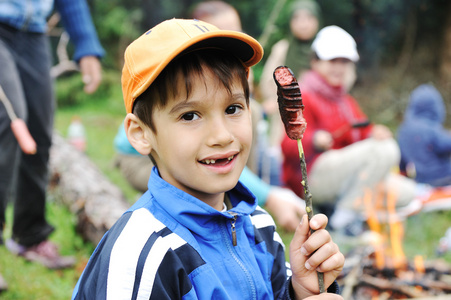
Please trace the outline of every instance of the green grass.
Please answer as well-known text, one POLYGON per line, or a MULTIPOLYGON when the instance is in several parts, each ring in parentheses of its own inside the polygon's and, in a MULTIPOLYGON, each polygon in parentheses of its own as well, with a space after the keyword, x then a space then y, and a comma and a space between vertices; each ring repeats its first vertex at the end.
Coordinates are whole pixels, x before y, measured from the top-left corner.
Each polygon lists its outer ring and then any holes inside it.
MULTIPOLYGON (((114 166, 114 155, 113 140, 119 126, 122 122, 125 115, 125 111, 120 90, 120 80, 119 73, 110 72, 105 74, 105 87, 93 95, 87 96, 79 92, 82 87, 78 82, 78 78, 69 78, 58 82, 58 95, 65 98, 72 97, 69 103, 60 101, 55 120, 55 128, 61 135, 66 136, 71 119, 75 115, 80 116, 87 131, 87 154, 113 183, 120 187, 131 203, 138 198, 139 193, 129 186, 114 166), (80 95, 73 98, 73 94, 80 95)), ((73 289, 94 247, 91 243, 85 243, 75 230, 75 217, 64 207, 49 199, 47 209, 49 222, 56 227, 55 233, 51 236, 51 240, 58 244, 63 254, 76 256, 79 264, 73 269, 58 271, 48 270, 40 265, 27 262, 23 259, 10 254, 5 247, 0 247, 0 271, 9 284, 9 291, 0 294, 0 299, 69 299, 73 289)), ((423 213, 409 218, 405 224, 404 250, 409 259, 417 255, 423 255, 428 260, 438 259, 435 251, 439 240, 444 234, 447 228, 451 226, 451 211, 423 213)), ((357 244, 352 238, 336 240, 345 254, 357 244)), ((10 236, 12 219, 12 208, 9 206, 7 213, 7 226, 4 231, 6 239, 10 236)), ((280 234, 288 249, 292 234, 279 229, 280 234)), ((443 258, 451 264, 451 252, 443 258)))
MULTIPOLYGON (((49 221, 56 226, 57 229, 51 237, 52 241, 59 245, 61 253, 65 255, 71 255, 77 257, 77 264, 75 268, 64 270, 50 270, 38 264, 28 262, 24 259, 11 254, 5 247, 0 247, 0 269, 3 276, 9 284, 9 290, 0 294, 0 299, 70 299, 73 288, 94 248, 93 244, 84 242, 80 236, 76 234, 74 226, 75 224, 75 218, 65 207, 51 203, 47 206, 47 213, 49 221)), ((12 218, 12 207, 9 206, 7 212, 7 226, 5 229, 5 238, 10 237, 12 218)))

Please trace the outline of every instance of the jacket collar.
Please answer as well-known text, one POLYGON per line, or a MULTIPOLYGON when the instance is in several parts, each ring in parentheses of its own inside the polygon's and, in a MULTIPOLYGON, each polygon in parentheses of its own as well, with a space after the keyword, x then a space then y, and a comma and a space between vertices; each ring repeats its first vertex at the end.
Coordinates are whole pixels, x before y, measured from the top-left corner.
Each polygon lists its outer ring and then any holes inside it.
POLYGON ((148 182, 149 193, 152 201, 150 205, 155 205, 164 210, 169 217, 179 223, 193 232, 205 232, 209 230, 215 230, 219 220, 232 219, 235 214, 239 217, 249 215, 256 210, 257 202, 256 197, 240 182, 231 190, 227 192, 233 207, 230 211, 221 212, 215 209, 198 199, 164 181, 160 176, 156 167, 154 167, 148 182))

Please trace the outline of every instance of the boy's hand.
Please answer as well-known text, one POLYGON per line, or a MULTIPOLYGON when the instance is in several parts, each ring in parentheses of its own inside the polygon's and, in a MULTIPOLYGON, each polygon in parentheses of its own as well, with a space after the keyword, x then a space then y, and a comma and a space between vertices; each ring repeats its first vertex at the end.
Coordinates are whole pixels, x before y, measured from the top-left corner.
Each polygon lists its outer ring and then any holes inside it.
MULTIPOLYGON (((292 272, 292 284, 297 299, 304 299, 307 297, 319 294, 319 289, 317 271, 324 272, 324 282, 326 290, 330 286, 342 270, 344 263, 344 256, 339 250, 338 246, 333 242, 329 232, 325 230, 328 220, 326 216, 322 214, 318 214, 311 219, 309 227, 307 214, 303 216, 301 222, 297 228, 290 245, 290 260, 292 272), (316 232, 310 234, 310 227, 316 232)), ((310 299, 330 299, 328 298, 316 298, 314 297, 310 299)))

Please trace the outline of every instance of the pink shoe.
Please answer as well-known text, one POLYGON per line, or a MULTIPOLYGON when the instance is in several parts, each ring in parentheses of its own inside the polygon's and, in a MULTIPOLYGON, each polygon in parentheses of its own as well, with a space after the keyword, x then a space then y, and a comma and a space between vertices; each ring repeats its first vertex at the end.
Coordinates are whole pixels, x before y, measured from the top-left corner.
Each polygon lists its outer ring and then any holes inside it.
POLYGON ((37 262, 50 269, 60 269, 69 268, 75 265, 76 261, 75 257, 69 256, 61 256, 58 252, 58 248, 55 244, 50 241, 46 240, 40 243, 27 248, 15 242, 11 239, 6 241, 6 247, 13 253, 17 255, 23 256, 27 260, 33 262, 37 262))

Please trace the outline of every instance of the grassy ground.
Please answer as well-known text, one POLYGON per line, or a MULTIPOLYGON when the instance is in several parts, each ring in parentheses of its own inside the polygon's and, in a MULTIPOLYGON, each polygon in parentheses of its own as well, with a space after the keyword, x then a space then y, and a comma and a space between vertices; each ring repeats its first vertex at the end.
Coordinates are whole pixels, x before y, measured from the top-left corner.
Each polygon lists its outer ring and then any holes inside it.
MULTIPOLYGON (((58 229, 51 237, 60 247, 62 253, 68 255, 75 255, 78 260, 77 266, 73 269, 61 271, 50 271, 36 264, 29 263, 9 253, 4 247, 0 247, 0 271, 8 282, 10 287, 8 291, 0 294, 0 299, 69 299, 75 284, 95 245, 85 242, 76 233, 74 227, 75 219, 67 210, 49 199, 48 212, 48 219, 58 229)), ((101 169, 111 181, 120 187, 132 203, 139 195, 122 178, 113 165, 114 156, 113 139, 124 115, 124 111, 118 74, 112 73, 105 76, 105 84, 110 88, 100 91, 92 96, 86 96, 80 93, 69 103, 61 103, 56 114, 55 127, 64 137, 71 119, 74 115, 80 116, 87 130, 87 154, 101 169)), ((405 224, 405 230, 404 249, 407 256, 412 259, 415 255, 422 255, 427 259, 437 259, 435 251, 439 240, 444 234, 447 228, 451 226, 451 211, 425 213, 409 218, 405 224)), ((76 83, 64 82, 58 84, 58 94, 60 98, 67 99, 82 87, 76 83)), ((337 241, 345 253, 353 247, 359 244, 358 240, 350 238, 342 238, 337 241)), ((9 235, 13 209, 9 206, 5 234, 6 239, 9 235)), ((293 234, 279 230, 287 248, 293 234)), ((443 258, 451 264, 451 253, 443 258)), ((79 78, 75 78, 74 82, 78 82, 79 78)))

